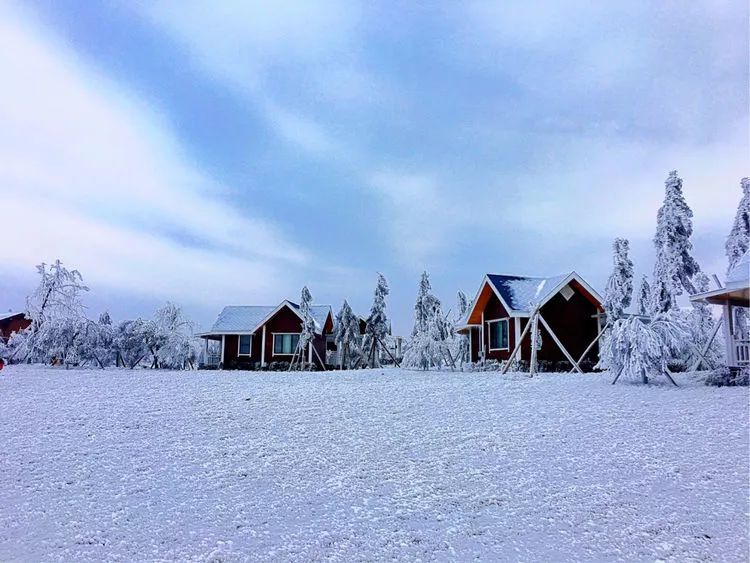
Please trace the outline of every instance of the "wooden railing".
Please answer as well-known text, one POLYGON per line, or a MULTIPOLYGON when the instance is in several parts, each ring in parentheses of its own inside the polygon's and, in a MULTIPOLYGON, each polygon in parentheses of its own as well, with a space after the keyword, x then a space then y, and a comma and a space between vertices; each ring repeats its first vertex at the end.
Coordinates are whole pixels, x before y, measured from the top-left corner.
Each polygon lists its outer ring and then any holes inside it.
POLYGON ((734 353, 736 364, 740 366, 745 365, 750 365, 750 339, 734 339, 734 353))

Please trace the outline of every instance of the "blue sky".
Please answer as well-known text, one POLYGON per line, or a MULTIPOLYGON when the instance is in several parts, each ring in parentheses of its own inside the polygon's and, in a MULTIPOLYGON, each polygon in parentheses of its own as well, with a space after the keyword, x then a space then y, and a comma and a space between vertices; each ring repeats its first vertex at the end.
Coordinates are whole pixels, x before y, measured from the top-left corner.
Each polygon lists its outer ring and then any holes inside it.
POLYGON ((695 255, 706 271, 724 274, 723 242, 740 196, 739 179, 748 174, 748 11, 747 2, 544 2, 540 3, 442 2, 427 5, 324 0, 313 2, 76 2, 4 2, 0 7, 0 59, 6 83, 0 91, 0 189, 6 243, 0 250, 0 308, 19 308, 34 279, 34 264, 59 258, 81 270, 92 289, 88 300, 93 314, 106 307, 117 317, 146 315, 167 298, 182 304, 204 326, 223 304, 270 303, 297 296, 306 283, 318 302, 338 305, 345 296, 359 312, 369 307, 377 270, 391 282, 390 312, 397 332, 408 334, 419 272, 429 269, 435 290, 449 309, 459 288, 472 295, 485 271, 547 276, 575 269, 600 289, 610 271, 612 238, 629 237, 638 274, 652 271, 651 240, 668 170, 678 168, 695 218, 695 255))

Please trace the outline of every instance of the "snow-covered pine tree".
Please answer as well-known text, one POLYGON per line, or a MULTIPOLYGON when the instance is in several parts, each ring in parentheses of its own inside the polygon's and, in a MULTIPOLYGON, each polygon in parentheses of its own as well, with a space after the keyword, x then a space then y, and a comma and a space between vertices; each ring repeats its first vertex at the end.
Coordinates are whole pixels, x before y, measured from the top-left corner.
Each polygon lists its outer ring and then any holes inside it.
MULTIPOLYGON (((688 319, 690 330, 691 341, 697 349, 702 351, 710 338, 714 327, 714 321, 711 310, 710 305, 704 302, 692 302, 692 309, 688 315, 688 319)), ((705 369, 712 369, 717 367, 722 363, 723 357, 722 346, 718 340, 714 339, 705 356, 709 364, 705 369)), ((695 288, 699 293, 709 291, 710 285, 708 276, 701 271, 694 277, 695 288)), ((697 353, 695 353, 693 359, 699 359, 697 353)))
POLYGON ((379 367, 380 363, 380 354, 381 346, 385 344, 385 339, 389 332, 389 325, 386 313, 386 304, 385 299, 389 292, 389 287, 386 278, 379 272, 371 310, 366 322, 366 327, 363 342, 363 353, 366 359, 367 363, 370 367, 379 367))
POLYGON ((750 247, 750 178, 744 177, 741 181, 742 196, 736 213, 734 222, 726 241, 725 246, 726 253, 728 260, 728 264, 727 273, 731 270, 750 247))
POLYGON ((676 171, 671 171, 665 183, 665 197, 662 207, 658 210, 656 234, 653 241, 656 249, 656 261, 654 269, 652 292, 652 312, 661 313, 677 308, 677 298, 684 290, 691 294, 696 292, 691 278, 701 269, 691 254, 692 246, 690 239, 693 230, 692 221, 693 214, 682 193, 682 181, 678 176, 676 171))
POLYGON ((455 331, 455 325, 460 325, 465 323, 469 308, 469 302, 465 294, 460 289, 457 293, 456 311, 453 321, 453 331, 450 346, 452 351, 452 355, 456 364, 463 368, 463 364, 470 361, 469 350, 469 340, 467 335, 459 333, 455 331))
POLYGON ((339 354, 339 363, 342 368, 348 368, 353 367, 353 362, 358 361, 360 357, 359 344, 360 340, 359 327, 359 320, 352 310, 347 301, 345 299, 340 310, 336 317, 336 323, 334 335, 335 340, 339 354))
POLYGON ((304 286, 301 291, 300 310, 303 319, 302 324, 302 330, 299 341, 298 348, 298 358, 303 369, 305 368, 311 346, 312 346, 315 333, 315 321, 311 313, 310 307, 312 302, 312 296, 308 288, 304 286))
POLYGON ((621 238, 616 238, 613 243, 613 259, 614 267, 607 283, 604 298, 604 307, 610 321, 613 322, 623 316, 625 311, 631 303, 633 288, 633 263, 629 257, 629 241, 621 238))
POLYGON ((641 280, 637 302, 638 315, 645 316, 650 315, 651 299, 651 294, 650 285, 648 281, 648 277, 644 274, 641 280))
POLYGON ((403 361, 403 366, 423 369, 426 370, 434 366, 441 367, 443 360, 445 341, 447 334, 446 326, 442 314, 440 301, 432 293, 428 274, 425 270, 421 277, 414 309, 414 325, 411 339, 405 351, 403 361))

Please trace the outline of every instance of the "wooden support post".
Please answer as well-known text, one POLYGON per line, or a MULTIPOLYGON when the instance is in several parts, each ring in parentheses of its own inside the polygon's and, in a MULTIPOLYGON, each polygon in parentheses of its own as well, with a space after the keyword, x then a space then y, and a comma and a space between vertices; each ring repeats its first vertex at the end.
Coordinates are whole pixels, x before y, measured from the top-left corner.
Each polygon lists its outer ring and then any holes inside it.
POLYGON ((710 347, 714 341, 720 328, 721 328, 724 319, 722 315, 717 321, 709 339, 705 345, 702 351, 693 345, 693 348, 698 352, 699 356, 696 361, 690 369, 691 372, 696 371, 700 365, 703 360, 706 364, 710 370, 711 366, 708 363, 706 355, 710 347))
POLYGON ((531 319, 529 319, 520 337, 517 342, 515 347, 513 351, 509 357, 505 365, 501 371, 501 374, 506 374, 512 362, 519 351, 522 345, 523 339, 529 330, 531 326, 531 319))
POLYGON ((375 337, 382 348, 385 349, 388 354, 393 361, 396 367, 400 367, 399 363, 396 359, 378 337, 375 337))
POLYGON ((529 377, 533 376, 536 372, 537 364, 537 345, 538 327, 538 323, 539 311, 535 310, 533 317, 529 320, 532 325, 531 331, 531 354, 529 372, 529 377))
MULTIPOLYGON (((609 325, 609 320, 604 326, 598 333, 594 340, 592 341, 583 353, 578 360, 579 365, 580 364, 593 347, 601 338, 605 332, 609 325)), ((576 370, 573 366, 569 372, 569 374, 576 370)))
MULTIPOLYGON (((676 382, 672 376, 673 375, 670 370, 667 367, 665 370, 665 374, 672 384, 677 387, 678 386, 676 382)), ((644 372, 644 383, 648 383, 648 380, 644 372)))
POLYGON ((265 357, 266 343, 266 324, 264 324, 263 327, 262 331, 261 352, 261 367, 266 367, 265 357))
POLYGON ((733 325, 734 323, 732 307, 726 302, 723 306, 723 317, 724 337, 725 341, 726 361, 728 366, 736 366, 735 357, 735 351, 733 331, 733 325))
POLYGON ((568 360, 579 373, 583 374, 583 372, 578 364, 572 357, 568 352, 544 318, 542 317, 540 311, 537 316, 544 326, 554 341, 558 346, 568 360))
POLYGON ((485 333, 484 311, 482 312, 481 317, 480 336, 481 340, 480 343, 480 359, 483 365, 487 357, 486 356, 485 333))
POLYGON ((625 368, 621 368, 617 373, 613 381, 612 380, 612 385, 614 385, 617 381, 622 373, 622 372, 624 369, 625 368))
MULTIPOLYGON (((312 347, 312 341, 310 345, 314 352, 320 362, 323 369, 323 371, 327 371, 327 369, 325 365, 325 363, 320 356, 320 355, 316 348, 312 347)), ((311 362, 312 364, 312 359, 311 362)))
POLYGON ((225 341, 226 335, 222 334, 221 346, 220 363, 220 368, 223 369, 225 368, 225 341))

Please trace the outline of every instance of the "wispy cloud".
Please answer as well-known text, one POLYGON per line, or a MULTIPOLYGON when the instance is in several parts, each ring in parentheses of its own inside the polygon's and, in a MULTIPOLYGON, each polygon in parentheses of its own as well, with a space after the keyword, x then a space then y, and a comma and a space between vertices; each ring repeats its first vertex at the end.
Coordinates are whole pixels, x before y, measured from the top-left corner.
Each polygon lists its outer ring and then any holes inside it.
POLYGON ((0 93, 0 181, 2 188, 3 227, 15 240, 2 251, 1 269, 31 268, 38 261, 60 256, 83 270, 90 282, 168 298, 179 297, 194 303, 246 299, 249 294, 278 297, 284 286, 279 270, 291 264, 300 269, 310 262, 308 251, 288 239, 277 225, 243 212, 231 202, 238 194, 212 180, 186 158, 165 123, 146 105, 80 63, 64 45, 41 35, 24 15, 6 6, 0 19, 0 59, 5 81, 0 93))

